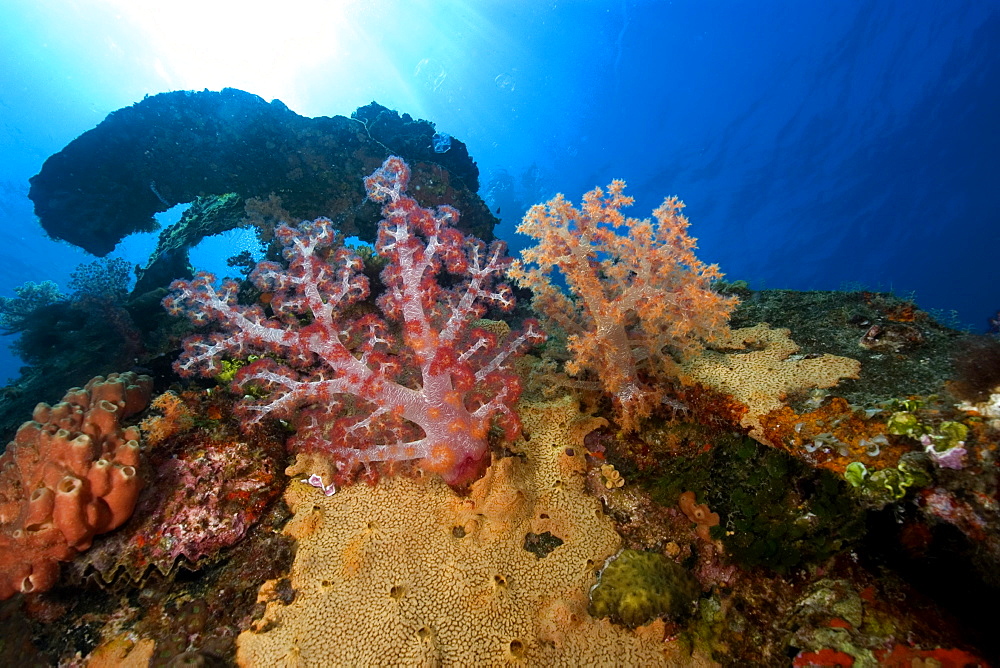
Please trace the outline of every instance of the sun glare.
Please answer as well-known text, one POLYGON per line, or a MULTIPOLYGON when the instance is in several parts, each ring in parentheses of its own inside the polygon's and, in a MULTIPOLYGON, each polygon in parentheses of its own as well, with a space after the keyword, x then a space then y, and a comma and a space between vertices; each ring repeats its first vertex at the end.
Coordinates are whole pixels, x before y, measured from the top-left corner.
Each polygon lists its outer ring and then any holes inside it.
POLYGON ((115 11, 127 29, 137 33, 149 46, 149 63, 163 80, 165 89, 218 89, 228 86, 251 90, 266 98, 289 96, 294 91, 296 75, 322 62, 336 63, 359 46, 355 32, 356 18, 351 14, 370 11, 370 4, 351 0, 304 0, 229 2, 206 0, 100 0, 115 11))

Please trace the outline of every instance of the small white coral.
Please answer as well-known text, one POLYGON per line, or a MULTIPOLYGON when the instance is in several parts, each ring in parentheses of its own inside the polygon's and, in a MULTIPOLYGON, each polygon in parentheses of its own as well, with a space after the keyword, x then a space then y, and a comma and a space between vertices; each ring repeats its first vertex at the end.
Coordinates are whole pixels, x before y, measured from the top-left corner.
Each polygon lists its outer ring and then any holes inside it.
POLYGON ((956 406, 959 410, 980 415, 988 420, 989 426, 993 429, 1000 430, 1000 386, 995 388, 986 401, 980 403, 974 404, 968 401, 962 402, 956 406))

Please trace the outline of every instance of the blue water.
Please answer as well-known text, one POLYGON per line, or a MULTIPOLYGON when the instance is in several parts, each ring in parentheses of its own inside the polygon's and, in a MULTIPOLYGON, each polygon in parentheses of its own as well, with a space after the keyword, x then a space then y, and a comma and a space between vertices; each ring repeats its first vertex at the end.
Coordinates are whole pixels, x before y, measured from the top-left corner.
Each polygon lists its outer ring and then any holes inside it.
MULTIPOLYGON (((1000 2, 949 0, 798 2, 677 1, 574 2, 425 0, 420 2, 287 1, 279 13, 275 5, 191 2, 9 0, 0 11, 0 296, 26 281, 53 280, 65 286, 75 266, 93 259, 74 247, 45 239, 27 198, 27 181, 51 154, 119 108, 164 90, 235 87, 282 101, 301 115, 347 115, 370 100, 433 121, 439 131, 463 140, 480 166, 484 197, 494 175, 507 174, 518 184, 517 198, 524 206, 561 191, 574 200, 593 186, 624 177, 637 201, 633 214, 644 216, 668 194, 684 199, 703 260, 719 263, 728 276, 761 288, 832 289, 863 287, 914 295, 921 307, 956 312, 958 321, 978 332, 1000 307, 996 257, 1000 242, 1000 2)), ((231 234, 194 253, 195 263, 214 270, 246 240, 231 234)), ((115 254, 142 263, 154 243, 150 236, 128 238, 115 254)), ((523 243, 513 232, 521 213, 507 204, 498 233, 518 249, 523 243)), ((0 351, 0 380, 16 373, 19 361, 0 351)))

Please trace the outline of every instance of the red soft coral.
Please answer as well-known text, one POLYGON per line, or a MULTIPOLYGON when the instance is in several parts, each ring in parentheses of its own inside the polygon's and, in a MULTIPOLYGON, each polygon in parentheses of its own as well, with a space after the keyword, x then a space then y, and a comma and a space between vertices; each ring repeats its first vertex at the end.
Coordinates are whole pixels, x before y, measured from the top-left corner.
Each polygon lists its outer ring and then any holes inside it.
POLYGON ((223 358, 263 357, 242 369, 234 381, 238 388, 260 398, 245 397, 241 410, 251 424, 267 416, 290 420, 298 430, 291 444, 297 450, 329 452, 338 462, 342 480, 373 463, 413 461, 453 485, 466 484, 478 475, 488 459, 487 431, 497 416, 511 437, 520 425, 512 408, 520 393, 519 382, 506 363, 526 345, 544 338, 535 322, 499 346, 495 337, 472 325, 490 304, 509 309, 514 302, 508 285, 494 285, 509 263, 499 242, 488 246, 453 229, 459 213, 451 207, 423 208, 406 193, 410 168, 399 157, 391 157, 364 182, 371 200, 384 204, 376 250, 389 261, 381 277, 387 289, 377 303, 386 319, 350 308, 370 294, 360 258, 339 244, 330 220, 322 219, 276 230, 289 267, 262 261, 249 278, 258 288, 271 294, 271 316, 262 307, 237 304, 237 283, 227 280, 217 289, 211 276, 201 274, 191 282, 177 281, 163 304, 173 313, 184 313, 195 323, 213 322, 218 332, 189 339, 175 368, 182 374, 219 374, 223 358), (442 269, 458 276, 447 288, 437 282, 442 269))

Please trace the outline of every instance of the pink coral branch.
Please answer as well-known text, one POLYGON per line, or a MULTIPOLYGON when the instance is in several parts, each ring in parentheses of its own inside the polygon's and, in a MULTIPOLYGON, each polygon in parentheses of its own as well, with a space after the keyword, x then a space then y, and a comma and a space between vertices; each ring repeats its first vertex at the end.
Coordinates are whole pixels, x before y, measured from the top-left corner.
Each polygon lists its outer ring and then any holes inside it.
POLYGON ((241 403, 250 424, 268 416, 290 419, 298 431, 291 444, 298 449, 327 451, 338 461, 343 478, 372 463, 414 461, 423 469, 439 473, 449 484, 462 485, 477 476, 488 456, 487 431, 496 418, 509 436, 517 432, 518 420, 511 407, 520 394, 519 381, 507 365, 511 358, 545 337, 534 322, 501 346, 495 336, 473 326, 491 303, 505 309, 514 306, 510 287, 496 284, 509 263, 499 242, 488 247, 454 229, 459 213, 449 206, 425 209, 406 193, 410 172, 403 160, 391 157, 364 182, 370 198, 384 206, 376 250, 389 261, 380 278, 386 289, 377 304, 386 318, 356 314, 352 307, 368 297, 369 287, 360 258, 339 244, 329 220, 322 219, 276 230, 287 266, 262 261, 249 278, 270 300, 270 315, 263 307, 238 304, 236 283, 227 280, 216 290, 212 276, 200 275, 191 282, 177 281, 163 304, 173 313, 185 313, 195 324, 211 324, 217 332, 189 338, 175 367, 182 375, 219 373, 223 359, 239 359, 255 353, 263 358, 241 369, 233 384, 252 396, 241 403), (436 279, 442 270, 459 278, 445 289, 436 279))

